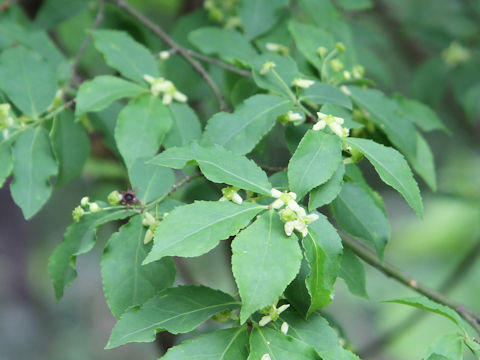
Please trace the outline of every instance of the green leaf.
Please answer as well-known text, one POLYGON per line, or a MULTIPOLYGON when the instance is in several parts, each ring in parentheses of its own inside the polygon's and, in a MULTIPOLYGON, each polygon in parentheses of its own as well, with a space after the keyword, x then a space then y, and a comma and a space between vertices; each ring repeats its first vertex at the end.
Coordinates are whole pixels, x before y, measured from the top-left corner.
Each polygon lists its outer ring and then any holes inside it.
POLYGON ((175 146, 184 146, 200 138, 202 130, 200 122, 195 112, 186 104, 176 103, 171 103, 169 107, 171 114, 172 126, 166 137, 163 145, 167 148, 175 146))
POLYGON ((339 277, 341 277, 345 282, 350 292, 355 295, 361 297, 368 298, 366 287, 365 269, 363 264, 357 256, 352 251, 347 248, 346 247, 343 251, 341 266, 339 273, 339 277))
POLYGON ((332 24, 337 22, 339 15, 337 10, 330 0, 300 0, 299 3, 303 9, 305 13, 309 15, 317 25, 323 28, 328 29, 332 24))
POLYGON ((422 129, 424 131, 442 130, 448 133, 449 131, 431 108, 425 105, 418 101, 405 98, 401 96, 395 96, 394 100, 397 106, 398 112, 402 117, 405 117, 422 129))
POLYGON ((123 219, 135 213, 134 211, 127 211, 122 209, 120 210, 106 210, 85 215, 78 221, 68 227, 65 233, 63 241, 54 251, 49 260, 48 267, 51 280, 52 280, 57 300, 60 300, 63 295, 65 288, 73 282, 77 274, 75 265, 76 257, 81 254, 88 252, 93 248, 96 240, 96 231, 102 225, 115 220, 123 219))
POLYGON ((145 162, 150 158, 139 158, 133 162, 133 163, 129 170, 129 176, 132 187, 135 190, 137 197, 143 205, 155 200, 168 193, 175 181, 174 175, 172 170, 167 168, 159 167, 145 162))
POLYGON ((362 88, 353 86, 348 86, 349 95, 358 106, 368 111, 371 120, 385 132, 390 141, 406 155, 415 156, 417 143, 415 128, 408 119, 399 115, 395 101, 388 98, 378 90, 362 88))
POLYGON ((4 183, 7 178, 11 173, 13 169, 13 158, 11 149, 9 143, 5 142, 1 141, 3 142, 0 142, 0 164, 2 164, 0 167, 0 188, 2 187, 4 183))
POLYGON ((216 27, 202 27, 191 32, 188 37, 189 41, 204 53, 210 55, 217 55, 224 60, 234 64, 238 61, 243 65, 247 65, 251 63, 251 60, 257 56, 257 51, 244 36, 235 30, 231 29, 223 29, 216 27))
POLYGON ((230 310, 238 307, 238 302, 229 295, 217 290, 201 286, 180 286, 180 287, 165 289, 139 307, 134 307, 127 310, 114 327, 106 348, 110 349, 131 342, 153 342, 157 333, 164 330, 174 334, 190 332, 214 315, 225 310, 230 310))
POLYGON ((313 189, 310 193, 309 201, 308 206, 310 212, 324 205, 331 203, 337 196, 341 190, 343 183, 343 178, 345 171, 345 167, 342 161, 340 165, 331 178, 325 183, 313 189))
POLYGON ((284 321, 288 323, 289 327, 288 334, 294 338, 306 344, 313 346, 323 360, 358 360, 359 358, 351 352, 344 349, 340 343, 336 332, 320 314, 316 313, 312 313, 308 320, 302 318, 292 310, 290 309, 280 315, 280 321, 284 321))
POLYGON ((103 286, 105 297, 113 315, 118 318, 129 307, 142 304, 160 291, 173 285, 176 272, 175 266, 171 258, 165 258, 157 262, 143 266, 142 263, 151 247, 151 243, 146 245, 143 243, 146 230, 142 223, 142 216, 138 215, 131 218, 129 222, 121 227, 119 231, 111 236, 104 250, 101 263, 103 286))
POLYGON ((179 169, 184 167, 188 161, 195 160, 198 164, 202 172, 207 179, 213 182, 220 183, 224 183, 265 195, 270 195, 271 186, 265 173, 252 161, 243 156, 235 154, 217 145, 213 147, 204 148, 193 142, 192 146, 181 148, 170 148, 153 158, 150 163, 157 165, 170 167, 179 169))
POLYGON ((304 256, 301 263, 300 271, 295 278, 287 287, 284 293, 284 295, 288 301, 295 309, 299 313, 305 318, 306 318, 311 305, 311 297, 308 290, 306 286, 306 279, 311 271, 309 266, 304 256))
POLYGON ((287 113, 291 109, 293 105, 291 101, 274 95, 261 94, 252 96, 236 109, 234 113, 220 112, 213 116, 207 123, 202 139, 202 145, 218 144, 231 151, 242 155, 250 152, 265 135, 272 129, 275 124, 277 116, 287 113))
POLYGON ((313 312, 326 306, 332 301, 334 291, 333 287, 339 271, 342 251, 343 250, 341 239, 334 228, 329 222, 325 216, 319 214, 319 219, 309 225, 309 233, 303 240, 303 245, 306 259, 310 268, 310 272, 306 278, 305 283, 311 298, 311 303, 307 313, 307 316, 313 312))
MULTIPOLYGON (((320 46, 329 49, 333 48, 334 40, 329 33, 313 25, 305 24, 301 24, 294 21, 290 21, 288 27, 289 31, 294 39, 299 50, 309 62, 315 66, 320 73, 322 72, 322 68, 323 62, 322 58, 318 55, 317 50, 320 46)), ((322 84, 334 89, 340 93, 342 92, 330 84, 322 84)))
POLYGON ((326 182, 333 176, 339 165, 342 159, 341 150, 341 142, 338 136, 324 133, 325 132, 309 130, 305 135, 299 144, 297 149, 290 160, 288 168, 288 177, 291 190, 295 192, 300 199, 312 189, 326 182))
POLYGON ((338 0, 339 5, 345 10, 362 10, 370 8, 374 5, 373 4, 371 0, 338 0))
POLYGON ((58 174, 56 186, 60 186, 69 182, 75 179, 81 174, 86 161, 90 152, 90 141, 87 133, 81 124, 74 122, 73 112, 65 111, 54 118, 53 125, 50 135, 51 139, 52 149, 58 162, 58 174))
POLYGON ((464 321, 456 311, 451 308, 437 303, 423 296, 419 296, 415 297, 396 299, 388 300, 383 302, 390 303, 397 303, 412 306, 416 308, 429 311, 443 316, 447 318, 457 325, 464 333, 466 325, 464 321))
POLYGON ((29 219, 37 213, 48 200, 52 192, 51 178, 57 175, 58 168, 50 146, 50 141, 47 130, 40 126, 22 132, 17 138, 13 147, 13 174, 14 178, 10 186, 12 196, 14 201, 22 210, 25 219, 29 219))
POLYGON ((457 334, 450 334, 441 336, 431 345, 429 347, 426 354, 427 354, 423 359, 429 360, 436 359, 459 360, 463 360, 463 338, 457 334))
POLYGON ((0 54, 0 90, 4 91, 11 101, 24 113, 32 117, 37 118, 46 110, 53 101, 57 88, 54 74, 50 65, 37 53, 20 46, 7 49, 0 54))
POLYGON ((157 65, 154 57, 146 47, 132 39, 132 38, 127 32, 112 30, 97 30, 93 32, 94 44, 96 48, 103 56, 107 64, 111 67, 117 70, 125 77, 143 84, 144 82, 143 75, 149 75, 155 77, 159 76, 157 65))
POLYGON ((360 168, 355 164, 352 163, 345 166, 345 172, 344 179, 353 182, 357 185, 361 187, 375 202, 378 207, 386 214, 385 206, 382 198, 378 192, 374 191, 366 181, 360 168))
POLYGON ((331 104, 338 105, 344 107, 348 109, 352 109, 352 104, 350 99, 341 91, 337 88, 332 85, 325 83, 320 83, 316 82, 315 84, 304 90, 300 98, 301 101, 311 103, 318 105, 325 104, 331 104))
POLYGON ((251 225, 236 236, 232 243, 232 268, 242 301, 242 308, 240 314, 240 320, 243 324, 253 312, 271 304, 281 295, 289 283, 294 279, 300 268, 302 256, 298 242, 295 236, 290 237, 286 236, 281 220, 276 212, 270 210, 262 215, 251 225))
POLYGON ((43 3, 38 12, 35 16, 35 20, 33 21, 35 28, 52 29, 54 28, 66 20, 76 15, 87 7, 87 3, 82 0, 50 0, 44 3, 43 3))
POLYGON ((471 87, 462 95, 460 100, 461 104, 471 123, 473 124, 479 120, 480 114, 480 106, 478 101, 477 101, 480 96, 480 84, 476 84, 471 87))
POLYGON ((427 142, 423 136, 419 133, 417 133, 417 153, 415 157, 408 157, 408 159, 412 165, 413 168, 422 178, 433 191, 436 191, 436 177, 434 160, 432 152, 427 142))
POLYGON ((160 359, 164 360, 189 360, 198 359, 200 353, 203 360, 240 360, 248 358, 248 332, 246 326, 220 330, 205 334, 185 341, 180 344, 169 349, 167 353, 160 359))
POLYGON ((95 112, 100 111, 106 108, 115 101, 125 98, 136 97, 144 93, 148 93, 150 90, 131 82, 115 76, 104 75, 102 76, 98 76, 91 80, 84 82, 78 89, 75 113, 77 117, 89 112, 95 112))
POLYGON ((247 226, 252 218, 267 207, 261 205, 246 203, 239 205, 229 202, 217 202, 197 201, 197 202, 174 209, 156 228, 153 247, 144 262, 146 264, 160 259, 166 256, 173 256, 190 257, 199 256, 214 248, 218 242, 236 234, 241 229, 247 226))
POLYGON ((422 200, 418 186, 408 165, 404 158, 399 152, 392 148, 386 147, 371 140, 355 138, 347 138, 343 141, 365 155, 375 168, 381 179, 386 183, 401 193, 408 203, 415 211, 419 216, 423 216, 423 207, 422 200))
POLYGON ((292 337, 267 327, 262 327, 254 326, 254 327, 250 335, 250 353, 247 360, 260 360, 264 354, 269 354, 272 360, 321 360, 314 348, 292 337))
POLYGON ((288 6, 290 0, 277 0, 273 1, 269 0, 243 0, 239 8, 239 16, 240 16, 245 34, 248 39, 252 39, 272 28, 278 20, 280 15, 280 10, 288 6))
POLYGON ((151 157, 155 155, 159 149, 166 134, 169 130, 172 122, 171 118, 171 114, 167 106, 163 104, 161 100, 156 97, 145 95, 132 100, 123 109, 119 115, 115 130, 115 138, 118 149, 124 160, 128 169, 135 160, 141 157, 151 157))
POLYGON ((293 59, 287 56, 283 56, 276 53, 271 52, 259 56, 253 60, 252 68, 253 72, 253 79, 258 86, 264 89, 280 94, 293 100, 294 96, 290 88, 293 81, 297 76, 298 70, 296 63, 293 59), (276 66, 265 74, 260 73, 264 65, 268 61, 274 62, 276 66))
POLYGON ((365 190, 356 184, 348 182, 344 185, 338 197, 332 202, 331 207, 333 215, 340 228, 352 236, 357 237, 370 243, 374 246, 379 257, 383 258, 384 250, 387 242, 390 237, 390 227, 386 216, 381 209, 377 206, 372 198, 367 194, 365 190))

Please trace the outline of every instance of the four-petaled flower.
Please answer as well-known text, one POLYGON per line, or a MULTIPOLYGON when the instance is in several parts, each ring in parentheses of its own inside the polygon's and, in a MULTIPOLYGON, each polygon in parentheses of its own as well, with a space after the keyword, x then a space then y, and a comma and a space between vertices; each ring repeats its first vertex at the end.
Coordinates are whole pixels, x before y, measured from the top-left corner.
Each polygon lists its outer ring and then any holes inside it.
POLYGON ((344 120, 343 118, 332 116, 334 115, 328 115, 317 111, 317 114, 319 121, 311 128, 315 131, 323 130, 327 126, 338 136, 342 138, 349 136, 349 129, 342 127, 344 120))
POLYGON ((270 322, 272 321, 276 321, 281 313, 290 307, 290 304, 284 304, 277 308, 275 303, 268 308, 268 315, 263 316, 259 322, 259 326, 264 326, 270 322))

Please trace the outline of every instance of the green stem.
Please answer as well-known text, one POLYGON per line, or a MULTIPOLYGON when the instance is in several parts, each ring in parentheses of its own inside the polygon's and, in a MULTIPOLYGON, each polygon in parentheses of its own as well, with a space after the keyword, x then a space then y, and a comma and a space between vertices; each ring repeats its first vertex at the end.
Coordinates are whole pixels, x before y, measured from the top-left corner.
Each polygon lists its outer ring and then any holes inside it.
POLYGON ((326 65, 331 58, 337 54, 337 49, 333 49, 325 58, 322 65, 321 70, 321 81, 324 81, 326 78, 327 80, 327 69, 326 65))

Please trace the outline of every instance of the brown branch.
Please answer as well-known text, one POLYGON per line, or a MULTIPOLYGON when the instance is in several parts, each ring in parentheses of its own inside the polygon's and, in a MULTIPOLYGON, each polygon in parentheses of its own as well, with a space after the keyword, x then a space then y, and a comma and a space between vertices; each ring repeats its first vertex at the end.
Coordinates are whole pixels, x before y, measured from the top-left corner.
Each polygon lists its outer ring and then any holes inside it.
POLYGON ((211 90, 214 94, 219 104, 220 110, 228 110, 228 108, 222 94, 216 84, 201 64, 193 58, 190 51, 183 47, 175 41, 159 26, 151 21, 151 20, 122 0, 107 0, 122 9, 136 19, 153 33, 160 38, 173 49, 183 56, 188 63, 200 74, 211 90))
POLYGON ((452 300, 440 293, 420 283, 414 278, 409 276, 399 269, 390 264, 380 261, 374 252, 368 249, 357 241, 357 240, 344 236, 342 237, 344 245, 350 249, 366 262, 379 270, 386 275, 396 280, 422 295, 442 305, 449 307, 454 310, 474 328, 480 331, 478 320, 480 320, 480 315, 476 313, 462 304, 452 300))
POLYGON ((104 16, 105 0, 99 0, 99 8, 94 22, 90 31, 84 40, 74 59, 71 70, 72 74, 72 83, 75 82, 75 77, 77 74, 79 63, 92 39, 92 35, 91 31, 92 31, 98 28, 103 20, 104 16))

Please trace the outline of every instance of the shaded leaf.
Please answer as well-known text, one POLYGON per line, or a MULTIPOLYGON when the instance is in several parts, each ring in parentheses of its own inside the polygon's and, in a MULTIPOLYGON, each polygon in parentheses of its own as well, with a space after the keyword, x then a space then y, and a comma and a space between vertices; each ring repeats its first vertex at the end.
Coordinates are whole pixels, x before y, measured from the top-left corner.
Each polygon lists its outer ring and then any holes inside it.
POLYGON ((310 212, 324 205, 328 204, 334 200, 340 192, 343 185, 343 176, 345 172, 345 167, 342 161, 340 165, 331 178, 325 183, 313 189, 310 193, 309 201, 308 206, 310 212))
POLYGON ((316 83, 306 89, 304 89, 300 97, 300 101, 312 103, 317 105, 326 104, 331 104, 338 105, 344 107, 348 109, 352 109, 352 105, 351 101, 344 93, 334 86, 327 83, 316 83))
POLYGON ((238 13, 242 21, 243 28, 246 36, 248 39, 252 39, 272 28, 278 20, 280 15, 279 11, 283 8, 288 6, 290 0, 277 0, 273 1, 269 0, 243 0, 239 8, 238 13))
POLYGON ((363 264, 359 258, 352 251, 347 248, 343 250, 340 272, 339 270, 339 275, 345 282, 348 288, 351 293, 357 296, 368 298, 366 287, 366 282, 365 269, 363 264))
POLYGON ((239 304, 233 297, 220 291, 202 286, 178 286, 180 287, 165 289, 141 306, 128 309, 121 317, 113 329, 106 348, 110 349, 131 342, 153 342, 157 333, 165 330, 175 334, 190 332, 214 315, 222 311, 236 308, 239 304))
POLYGON ((432 109, 426 105, 418 101, 410 99, 405 98, 401 96, 395 96, 394 100, 397 106, 398 112, 402 117, 408 118, 411 122, 415 124, 419 127, 424 131, 443 130, 441 131, 449 132, 445 126, 432 109))
POLYGON ((200 138, 202 130, 200 122, 195 112, 186 104, 176 103, 171 103, 169 107, 171 114, 172 126, 165 138, 163 145, 167 148, 175 146, 184 146, 200 138))

